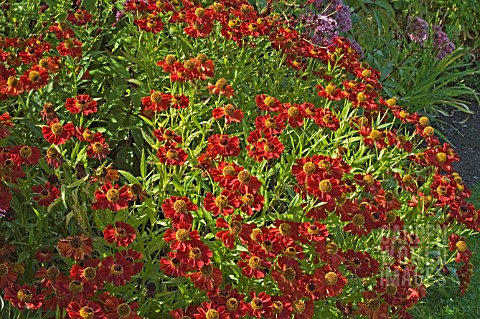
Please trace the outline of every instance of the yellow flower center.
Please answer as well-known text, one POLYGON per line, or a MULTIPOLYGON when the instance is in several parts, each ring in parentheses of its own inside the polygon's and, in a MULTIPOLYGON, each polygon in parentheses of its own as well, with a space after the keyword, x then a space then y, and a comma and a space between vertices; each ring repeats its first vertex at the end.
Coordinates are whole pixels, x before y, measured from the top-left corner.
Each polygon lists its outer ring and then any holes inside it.
POLYGON ((251 307, 255 310, 261 310, 263 306, 263 303, 261 299, 257 298, 256 298, 251 301, 251 307))
POLYGON ((380 140, 382 136, 382 132, 381 132, 378 130, 375 129, 371 131, 369 135, 372 140, 376 141, 380 140))
POLYGON ((198 18, 202 18, 205 14, 205 9, 200 7, 195 10, 195 14, 198 18))
POLYGON ((253 32, 257 30, 258 28, 258 26, 254 23, 250 23, 248 27, 249 29, 249 31, 253 32))
POLYGON ((396 98, 391 98, 386 101, 387 105, 391 107, 395 106, 397 101, 396 98))
POLYGON ((40 73, 36 71, 30 71, 29 73, 29 77, 30 81, 35 82, 37 82, 40 78, 40 73))
POLYGON ((392 223, 396 220, 396 214, 393 212, 388 212, 386 215, 386 219, 387 223, 391 224, 392 223))
POLYGON ((330 192, 332 189, 332 183, 328 180, 322 180, 319 184, 319 188, 321 192, 326 193, 330 192))
POLYGON ((465 252, 468 248, 467 243, 464 241, 458 241, 456 244, 457 249, 461 252, 465 252))
POLYGON ((446 153, 440 152, 436 154, 436 158, 439 163, 444 163, 447 159, 447 155, 445 154, 446 153))
POLYGON ((173 206, 175 211, 178 213, 183 213, 187 211, 187 204, 184 200, 180 199, 175 201, 173 206))
POLYGON ((288 114, 290 117, 294 117, 298 116, 300 112, 299 111, 297 107, 293 106, 288 109, 288 114))
POLYGON ((107 200, 110 202, 114 203, 114 202, 118 201, 119 197, 120 197, 119 192, 117 189, 109 189, 106 194, 107 200))
POLYGON ((23 146, 20 150, 20 154, 22 158, 28 158, 32 155, 32 151, 30 147, 28 146, 23 146))
POLYGON ((237 299, 235 298, 229 298, 226 302, 226 306, 227 310, 232 311, 233 311, 237 310, 239 303, 237 299))
POLYGON ((17 299, 22 302, 29 302, 33 297, 32 293, 27 289, 22 289, 17 292, 17 299))
POLYGON ((296 300, 292 305, 293 310, 297 313, 301 313, 300 314, 304 312, 306 307, 305 304, 305 302, 301 300, 296 300))
POLYGON ((362 103, 366 101, 367 99, 366 95, 362 92, 359 92, 357 96, 357 101, 360 103, 362 103))
POLYGON ((287 247, 284 252, 285 252, 286 255, 293 258, 294 257, 296 256, 297 252, 295 248, 291 246, 289 247, 287 247))
POLYGON ((433 136, 435 133, 435 129, 433 127, 429 126, 428 126, 426 127, 425 127, 423 131, 424 135, 428 136, 429 137, 433 136))
POLYGON ((275 103, 275 99, 273 97, 269 96, 267 96, 264 100, 264 104, 268 107, 272 107, 275 103))
POLYGON ((74 47, 74 43, 73 40, 70 39, 66 39, 64 43, 65 48, 68 49, 72 49, 74 47))
POLYGON ((69 283, 69 290, 74 293, 78 293, 82 291, 83 287, 83 283, 81 281, 75 280, 69 283))
POLYGON ((183 65, 184 65, 185 68, 189 70, 193 70, 195 67, 195 62, 191 60, 186 60, 188 61, 185 61, 183 65))
POLYGON ((419 122, 420 125, 424 127, 428 126, 429 122, 429 118, 424 116, 422 117, 420 117, 419 122))
POLYGON ((95 142, 92 147, 95 153, 103 153, 104 148, 103 147, 102 143, 98 142, 95 142))
POLYGON ((174 55, 169 54, 169 56, 168 54, 165 58, 165 62, 169 65, 173 65, 176 61, 176 59, 174 55))
POLYGON ((228 116, 232 116, 234 114, 235 108, 233 105, 229 104, 224 107, 224 111, 228 116))
POLYGON ((248 193, 242 196, 242 203, 248 206, 252 206, 254 203, 254 196, 252 194, 248 193))
POLYGON ((216 82, 216 86, 220 89, 223 90, 227 88, 228 83, 226 79, 222 78, 220 79, 216 82))
POLYGON ((215 200, 215 205, 221 209, 225 208, 228 204, 228 199, 227 197, 223 195, 219 195, 215 200))
POLYGON ((332 286, 336 284, 338 280, 337 274, 333 272, 327 272, 329 273, 325 274, 325 282, 327 285, 332 286))
POLYGON ((81 318, 86 319, 92 319, 94 316, 94 310, 90 307, 86 306, 82 308, 81 307, 79 314, 81 318))
POLYGON ((178 158, 178 152, 176 150, 172 149, 171 149, 167 151, 166 155, 167 159, 173 160, 178 158))
POLYGON ((194 247, 190 249, 189 253, 189 257, 192 259, 196 259, 200 258, 201 254, 201 250, 197 247, 194 247))
POLYGON ((260 258, 256 256, 251 256, 248 262, 248 263, 250 267, 254 269, 258 269, 261 265, 261 260, 260 258))
POLYGON ((150 98, 152 102, 157 104, 161 102, 162 98, 162 94, 160 92, 156 91, 155 91, 151 93, 150 98))
POLYGON ((117 275, 118 275, 122 274, 123 270, 123 268, 121 264, 116 264, 112 265, 110 269, 112 274, 117 275))
POLYGON ((365 175, 363 178, 363 182, 364 181, 366 185, 373 185, 375 181, 374 180, 373 176, 369 175, 365 175))
POLYGON ((362 76, 366 78, 370 78, 371 76, 371 71, 368 69, 366 69, 362 71, 362 76))
POLYGON ((314 235, 318 235, 320 233, 320 229, 315 225, 310 225, 307 230, 308 233, 314 235))
POLYGON ((325 93, 326 91, 327 95, 332 95, 334 93, 335 89, 335 85, 331 84, 330 84, 325 88, 325 93))
POLYGON ((82 12, 78 11, 74 14, 74 15, 77 20, 82 20, 84 18, 84 14, 82 12))
POLYGON ((333 255, 337 253, 339 249, 337 244, 334 242, 329 242, 326 247, 326 250, 329 255, 333 255))
POLYGON ((188 241, 189 233, 187 230, 184 229, 180 229, 176 231, 176 239, 180 242, 185 242, 187 239, 188 241))
POLYGON ((18 79, 14 76, 10 76, 9 78, 8 76, 7 82, 8 86, 9 86, 13 87, 17 85, 18 81, 18 79))
POLYGON ((284 307, 282 302, 277 300, 273 302, 273 313, 276 314, 280 314, 282 311, 284 307))
POLYGON ((51 126, 51 130, 54 135, 58 135, 62 134, 63 130, 64 130, 62 125, 59 123, 55 123, 51 126))

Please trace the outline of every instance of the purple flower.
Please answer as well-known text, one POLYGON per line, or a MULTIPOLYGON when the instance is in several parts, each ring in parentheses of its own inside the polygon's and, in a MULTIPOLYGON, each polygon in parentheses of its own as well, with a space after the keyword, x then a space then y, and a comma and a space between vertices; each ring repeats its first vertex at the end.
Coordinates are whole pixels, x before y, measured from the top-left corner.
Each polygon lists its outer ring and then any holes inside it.
POLYGON ((455 49, 456 48, 453 42, 449 40, 448 35, 444 32, 442 31, 440 26, 436 25, 434 26, 433 27, 434 35, 434 39, 433 43, 434 47, 438 49, 439 51, 437 55, 437 59, 442 59, 446 56, 452 53, 455 49))
POLYGON ((348 40, 349 40, 351 48, 352 48, 356 51, 360 58, 362 58, 364 57, 364 53, 362 49, 358 43, 354 40, 349 38, 348 40))
POLYGON ((426 21, 420 18, 416 17, 411 22, 410 29, 410 33, 408 34, 411 40, 421 45, 423 45, 427 39, 428 37, 428 25, 426 21))
POLYGON ((336 13, 335 18, 337 22, 340 31, 345 31, 343 32, 350 30, 352 27, 351 17, 350 13, 350 9, 348 6, 344 5, 340 5, 339 8, 336 13))

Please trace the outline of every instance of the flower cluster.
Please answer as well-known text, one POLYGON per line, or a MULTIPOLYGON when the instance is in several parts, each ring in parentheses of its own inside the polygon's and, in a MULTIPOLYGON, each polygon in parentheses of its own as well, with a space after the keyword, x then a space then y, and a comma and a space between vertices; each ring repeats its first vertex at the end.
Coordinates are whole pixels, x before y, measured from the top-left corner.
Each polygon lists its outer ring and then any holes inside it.
POLYGON ((9 107, 0 117, 0 229, 6 229, 0 240, 0 288, 12 314, 31 309, 44 318, 113 319, 164 318, 191 319, 288 318, 305 319, 329 315, 376 318, 410 318, 408 311, 426 296, 426 287, 440 276, 427 250, 438 244, 450 248, 442 266, 453 261, 461 264, 457 270, 461 292, 466 293, 472 274, 471 253, 465 241, 467 232, 480 230, 479 210, 467 202, 470 192, 452 165, 460 159, 448 144, 441 143, 427 117, 401 107, 395 98, 383 99, 379 72, 360 59, 351 42, 336 33, 350 29, 349 8, 340 1, 314 1, 324 8, 322 15, 304 18, 305 25, 315 23, 314 36, 329 38, 320 47, 271 11, 271 1, 265 12, 259 13, 245 0, 213 2, 127 0, 122 4, 108 4, 126 16, 111 26, 136 37, 115 36, 92 29, 105 12, 87 12, 83 7, 67 12, 66 21, 46 20, 44 38, 0 38, 0 97, 9 107), (111 54, 95 61, 96 52, 90 52, 99 33, 116 50, 122 45, 122 58, 111 54), (132 62, 130 77, 126 82, 110 74, 110 64, 124 66, 125 60, 132 62), (430 241, 416 227, 424 227, 436 240, 430 241), (440 224, 441 232, 430 231, 440 224), (25 228, 30 236, 21 236, 25 228))

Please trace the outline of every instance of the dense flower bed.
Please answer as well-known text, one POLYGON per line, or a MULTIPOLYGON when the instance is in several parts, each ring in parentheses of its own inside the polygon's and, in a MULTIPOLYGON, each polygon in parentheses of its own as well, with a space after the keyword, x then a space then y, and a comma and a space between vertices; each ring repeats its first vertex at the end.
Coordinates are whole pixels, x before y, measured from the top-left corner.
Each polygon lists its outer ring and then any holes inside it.
POLYGON ((465 237, 479 229, 478 211, 466 201, 471 194, 451 165, 459 159, 449 145, 439 141, 427 117, 405 110, 394 97, 383 97, 378 72, 362 61, 347 39, 335 35, 325 47, 314 44, 308 34, 297 31, 269 6, 258 13, 247 1, 155 1, 127 0, 123 5, 95 3, 88 10, 81 6, 65 14, 62 6, 17 5, 6 12, 14 35, 15 21, 38 9, 41 18, 31 23, 37 35, 7 36, 0 39, 0 105, 4 111, 0 117, 0 230, 0 281, 7 314, 54 318, 192 318, 201 319, 250 318, 334 318, 339 317, 409 318, 408 310, 426 296, 428 286, 452 276, 459 280, 461 293, 465 293, 473 272, 465 237))

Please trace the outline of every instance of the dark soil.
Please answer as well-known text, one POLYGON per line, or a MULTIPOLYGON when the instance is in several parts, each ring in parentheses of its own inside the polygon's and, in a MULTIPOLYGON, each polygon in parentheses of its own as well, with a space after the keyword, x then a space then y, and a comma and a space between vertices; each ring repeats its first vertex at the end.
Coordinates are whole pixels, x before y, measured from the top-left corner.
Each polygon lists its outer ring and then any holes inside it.
POLYGON ((449 116, 440 115, 438 119, 440 122, 433 124, 436 127, 443 133, 459 156, 461 162, 454 163, 454 167, 458 172, 467 186, 471 188, 475 185, 480 184, 480 105, 472 104, 469 109, 475 114, 471 115, 455 110, 448 110, 449 116))

